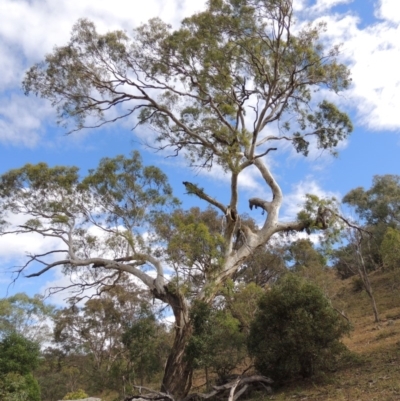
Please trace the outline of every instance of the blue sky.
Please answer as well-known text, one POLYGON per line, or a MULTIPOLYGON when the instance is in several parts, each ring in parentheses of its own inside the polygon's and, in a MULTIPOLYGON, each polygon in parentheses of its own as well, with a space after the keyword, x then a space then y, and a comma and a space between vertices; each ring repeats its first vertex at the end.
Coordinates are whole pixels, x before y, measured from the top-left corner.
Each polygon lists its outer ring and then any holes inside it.
MULTIPOLYGON (((146 164, 156 164, 167 173, 177 195, 186 208, 196 204, 196 200, 186 195, 181 181, 197 182, 215 196, 223 196, 227 182, 220 170, 205 173, 185 168, 185 161, 179 158, 168 158, 145 149, 127 124, 113 125, 101 130, 81 132, 66 136, 65 131, 55 125, 55 115, 49 104, 32 96, 26 98, 21 91, 21 83, 25 70, 34 63, 39 61, 56 45, 62 45, 67 41, 73 24, 79 18, 85 17, 94 20, 100 31, 124 28, 128 33, 133 27, 157 15, 176 27, 182 18, 202 8, 203 2, 196 0, 149 0, 142 2, 123 0, 83 0, 79 2, 42 0, 1 0, 0 8, 0 173, 27 163, 46 162, 50 165, 78 165, 83 172, 96 166, 101 157, 127 154, 132 149, 140 150, 146 164)), ((397 0, 294 0, 298 22, 325 20, 329 27, 323 38, 328 44, 342 43, 342 60, 351 68, 353 81, 351 88, 334 100, 351 115, 355 128, 351 137, 340 147, 339 158, 333 159, 328 154, 313 152, 307 160, 290 152, 278 151, 271 161, 272 170, 283 189, 285 200, 282 217, 293 217, 307 192, 314 192, 321 196, 335 195, 340 198, 353 188, 359 186, 369 187, 374 174, 400 174, 400 41, 400 14, 397 0)), ((63 283, 61 274, 52 273, 37 279, 20 278, 14 285, 8 287, 11 277, 6 271, 23 260, 25 252, 45 246, 40 238, 14 237, 0 237, 0 297, 20 291, 31 293, 43 292, 53 282, 63 283)), ((247 211, 247 198, 254 196, 264 196, 265 191, 251 174, 242 183, 242 210, 247 211)), ((63 296, 58 296, 53 302, 61 302, 63 296)), ((257 219, 257 211, 251 214, 257 219)))

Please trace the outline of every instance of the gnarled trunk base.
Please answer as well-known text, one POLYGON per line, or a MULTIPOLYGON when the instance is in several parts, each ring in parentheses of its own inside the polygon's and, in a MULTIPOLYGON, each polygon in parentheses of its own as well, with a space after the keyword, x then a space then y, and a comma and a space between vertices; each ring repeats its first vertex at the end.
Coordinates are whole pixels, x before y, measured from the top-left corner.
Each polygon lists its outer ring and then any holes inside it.
POLYGON ((155 293, 155 296, 170 305, 173 311, 175 319, 175 336, 173 346, 167 361, 161 388, 161 392, 172 395, 175 400, 180 400, 186 397, 190 390, 192 382, 192 370, 190 362, 186 360, 185 353, 186 347, 191 337, 193 329, 189 319, 189 311, 186 300, 181 294, 169 291, 168 287, 165 287, 165 292, 161 294, 155 293))

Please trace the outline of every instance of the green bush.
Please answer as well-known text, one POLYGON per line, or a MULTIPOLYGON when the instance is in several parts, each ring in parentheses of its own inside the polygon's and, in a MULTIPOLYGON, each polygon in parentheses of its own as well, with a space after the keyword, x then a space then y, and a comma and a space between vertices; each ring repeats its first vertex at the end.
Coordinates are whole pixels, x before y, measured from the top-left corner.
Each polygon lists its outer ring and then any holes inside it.
POLYGON ((37 367, 39 363, 39 345, 25 338, 21 335, 16 333, 10 333, 0 340, 0 399, 3 401, 41 401, 40 388, 37 381, 30 372, 37 367))
POLYGON ((5 374, 11 372, 15 372, 24 375, 28 374, 38 366, 39 362, 39 358, 40 348, 38 344, 27 339, 21 335, 16 333, 12 333, 5 336, 0 342, 0 373, 5 374))
POLYGON ((40 401, 41 399, 40 388, 37 381, 30 373, 24 376, 13 372, 1 375, 0 376, 0 400, 5 401, 40 401))
POLYGON ((248 344, 250 355, 254 356, 256 368, 263 374, 279 382, 300 376, 305 377, 311 377, 317 370, 322 371, 333 365, 337 358, 346 348, 338 339, 350 331, 350 325, 340 317, 317 286, 291 274, 287 274, 269 291, 260 299, 259 310, 251 326, 248 344))
POLYGON ((64 400, 78 400, 86 398, 88 398, 88 396, 84 390, 80 389, 79 389, 76 391, 70 392, 65 395, 63 399, 64 400))
POLYGON ((203 302, 199 301, 194 301, 190 315, 193 325, 193 334, 186 348, 186 357, 190 362, 194 369, 204 368, 208 372, 205 380, 208 380, 208 373, 216 374, 219 380, 223 379, 231 373, 246 357, 246 335, 240 329, 240 322, 226 309, 215 309, 203 302))

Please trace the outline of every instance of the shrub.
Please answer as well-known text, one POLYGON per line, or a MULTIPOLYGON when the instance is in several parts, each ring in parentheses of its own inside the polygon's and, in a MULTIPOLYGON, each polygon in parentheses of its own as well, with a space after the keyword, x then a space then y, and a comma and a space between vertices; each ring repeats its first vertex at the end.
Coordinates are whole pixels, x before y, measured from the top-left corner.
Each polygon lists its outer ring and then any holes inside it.
POLYGON ((39 363, 39 345, 25 338, 21 335, 13 332, 4 336, 0 342, 0 399, 3 401, 41 401, 40 388, 37 381, 30 372, 37 367, 39 363))
POLYGON ((80 389, 79 390, 67 393, 64 397, 63 400, 78 400, 88 398, 88 396, 84 390, 80 389))
POLYGON ((338 340, 351 329, 348 322, 343 320, 331 306, 328 300, 317 286, 291 274, 287 274, 269 291, 260 299, 259 310, 251 326, 248 342, 249 353, 255 358, 256 368, 262 373, 279 382, 300 376, 307 377, 312 376, 317 369, 321 371, 330 367, 341 353, 347 348, 338 340))
POLYGON ((0 376, 0 399, 3 401, 41 401, 40 388, 38 383, 30 373, 26 374, 28 375, 23 376, 18 373, 11 372, 0 376))

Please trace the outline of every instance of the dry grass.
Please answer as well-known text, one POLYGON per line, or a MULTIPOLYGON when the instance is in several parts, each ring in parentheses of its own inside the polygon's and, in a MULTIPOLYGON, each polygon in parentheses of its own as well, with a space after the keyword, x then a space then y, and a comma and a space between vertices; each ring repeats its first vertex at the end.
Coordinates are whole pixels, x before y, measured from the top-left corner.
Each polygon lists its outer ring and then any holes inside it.
POLYGON ((349 318, 354 328, 350 336, 343 341, 351 352, 344 359, 341 366, 337 371, 317 377, 312 380, 294 383, 287 387, 277 391, 271 396, 260 396, 260 400, 272 400, 281 401, 285 400, 324 401, 385 401, 400 400, 400 279, 392 272, 376 273, 370 277, 381 319, 379 324, 374 322, 371 304, 365 292, 354 292, 353 278, 343 282, 331 277, 334 290, 333 303, 339 309, 344 311, 349 318))

